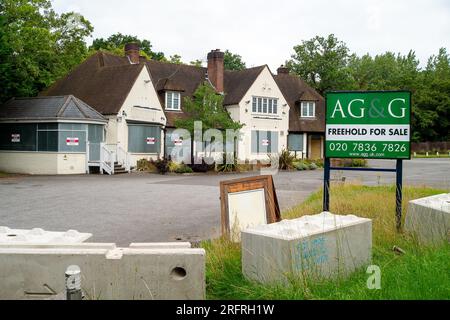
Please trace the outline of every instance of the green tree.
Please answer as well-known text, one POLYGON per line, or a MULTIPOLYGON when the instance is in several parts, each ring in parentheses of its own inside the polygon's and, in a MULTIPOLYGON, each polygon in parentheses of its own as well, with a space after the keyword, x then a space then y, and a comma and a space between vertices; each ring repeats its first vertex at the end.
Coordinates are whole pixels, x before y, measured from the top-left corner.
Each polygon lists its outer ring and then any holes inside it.
POLYGON ((102 49, 113 53, 122 55, 124 47, 127 43, 135 43, 139 44, 141 50, 141 54, 147 58, 160 61, 164 61, 165 59, 164 53, 160 52, 156 52, 152 50, 152 45, 150 41, 145 39, 142 40, 135 36, 131 35, 124 35, 120 33, 116 33, 106 38, 98 38, 94 40, 90 48, 92 50, 98 50, 102 49))
POLYGON ((189 64, 193 66, 200 67, 202 67, 202 60, 198 59, 195 60, 190 62, 189 64))
POLYGON ((419 72, 419 62, 416 57, 414 52, 410 51, 406 56, 401 55, 400 53, 396 55, 390 51, 383 54, 377 55, 373 58, 368 54, 358 57, 354 54, 349 58, 348 67, 353 80, 353 88, 360 90, 392 90, 403 89, 414 90, 419 72))
MULTIPOLYGON (((186 118, 179 118, 175 120, 175 127, 186 129, 191 134, 192 138, 194 134, 194 125, 195 121, 201 121, 203 131, 210 129, 217 129, 224 130, 228 129, 237 130, 243 127, 242 124, 232 119, 229 113, 223 105, 224 96, 217 93, 213 87, 208 82, 204 82, 195 90, 193 97, 186 97, 184 100, 184 111, 190 116, 186 118)), ((193 139, 191 139, 191 158, 192 164, 194 156, 192 152, 194 143, 193 139)))
POLYGON ((420 74, 417 84, 417 89, 413 99, 414 103, 413 107, 414 119, 413 117, 414 135, 414 139, 418 141, 450 141, 450 57, 445 48, 441 48, 438 54, 430 57, 426 67, 420 74))
POLYGON ((51 6, 51 2, 47 0, 1 0, 0 5, 0 81, 1 85, 0 92, 0 102, 4 102, 14 96, 33 96, 51 84, 81 62, 87 56, 87 47, 83 39, 92 34, 93 28, 89 22, 81 15, 71 12, 59 15, 54 12, 51 6))
POLYGON ((170 57, 168 61, 168 62, 176 64, 183 64, 183 62, 181 60, 181 56, 177 54, 175 54, 171 56, 170 57))
POLYGON ((224 69, 227 70, 235 70, 237 71, 242 70, 246 68, 246 64, 242 61, 242 57, 240 55, 231 53, 229 50, 225 50, 224 55, 224 69))
POLYGON ((353 87, 352 79, 347 65, 350 58, 349 50, 344 42, 340 41, 332 34, 326 37, 317 36, 294 47, 295 54, 292 55, 290 59, 286 64, 290 71, 298 75, 319 92, 322 94, 327 90, 340 89, 349 89, 353 87))

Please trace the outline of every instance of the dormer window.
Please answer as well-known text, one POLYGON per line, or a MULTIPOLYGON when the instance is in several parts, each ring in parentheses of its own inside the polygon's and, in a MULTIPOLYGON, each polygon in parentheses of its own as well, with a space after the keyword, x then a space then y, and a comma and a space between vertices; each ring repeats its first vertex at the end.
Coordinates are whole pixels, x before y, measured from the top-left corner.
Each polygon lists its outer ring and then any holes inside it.
POLYGON ((301 104, 301 118, 315 118, 315 102, 313 101, 302 101, 301 104))
POLYGON ((172 91, 166 91, 165 98, 165 108, 166 110, 170 110, 179 111, 180 109, 180 100, 181 102, 180 92, 172 91))

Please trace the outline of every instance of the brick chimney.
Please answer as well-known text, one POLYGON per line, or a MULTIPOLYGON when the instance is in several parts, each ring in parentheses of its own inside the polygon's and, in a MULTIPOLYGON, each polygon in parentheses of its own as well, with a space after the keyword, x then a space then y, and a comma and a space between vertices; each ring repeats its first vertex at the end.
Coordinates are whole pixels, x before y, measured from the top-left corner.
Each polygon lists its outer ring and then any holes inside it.
POLYGON ((131 64, 139 64, 140 52, 140 48, 139 44, 135 43, 127 43, 125 46, 125 56, 128 57, 129 60, 131 64))
POLYGON ((277 69, 277 73, 278 75, 283 74, 289 74, 289 69, 283 65, 282 65, 277 69))
POLYGON ((207 66, 208 77, 209 79, 216 89, 217 92, 224 92, 224 53, 219 50, 221 49, 216 49, 208 53, 207 58, 208 63, 207 66))

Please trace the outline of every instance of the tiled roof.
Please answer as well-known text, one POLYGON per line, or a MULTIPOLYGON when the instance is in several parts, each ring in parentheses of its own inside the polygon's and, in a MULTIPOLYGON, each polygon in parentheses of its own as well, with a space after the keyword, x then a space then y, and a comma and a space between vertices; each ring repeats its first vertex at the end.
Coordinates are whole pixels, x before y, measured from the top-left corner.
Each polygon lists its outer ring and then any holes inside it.
POLYGON ((27 98, 14 98, 8 101, 4 104, 0 106, 0 120, 55 120, 59 119, 70 120, 85 120, 105 122, 107 121, 101 114, 79 99, 71 95, 67 95, 65 96, 54 96, 27 98))

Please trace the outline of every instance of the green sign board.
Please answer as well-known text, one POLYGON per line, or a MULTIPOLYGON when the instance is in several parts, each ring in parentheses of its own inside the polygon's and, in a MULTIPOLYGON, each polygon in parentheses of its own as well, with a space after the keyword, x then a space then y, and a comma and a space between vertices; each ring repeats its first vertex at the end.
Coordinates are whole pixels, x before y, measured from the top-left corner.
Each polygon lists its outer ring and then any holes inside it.
POLYGON ((325 155, 329 158, 361 158, 384 159, 410 159, 410 147, 411 129, 410 125, 411 113, 411 93, 407 91, 380 91, 356 92, 332 92, 326 93, 326 147, 325 155))

